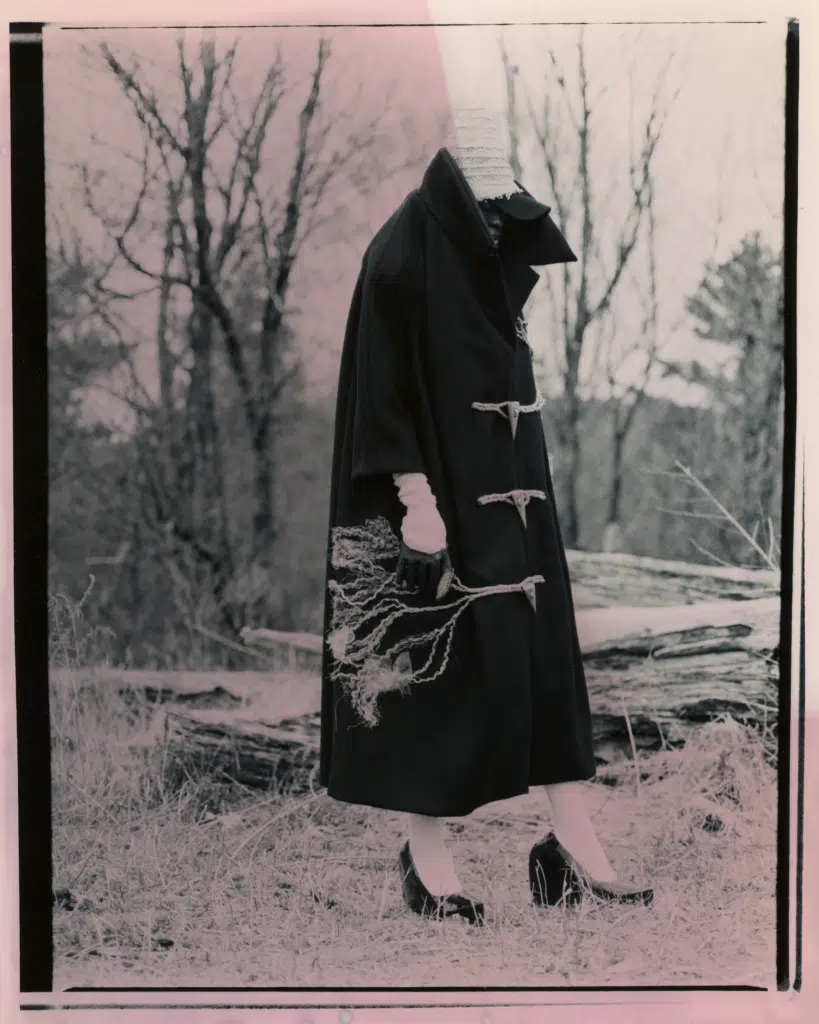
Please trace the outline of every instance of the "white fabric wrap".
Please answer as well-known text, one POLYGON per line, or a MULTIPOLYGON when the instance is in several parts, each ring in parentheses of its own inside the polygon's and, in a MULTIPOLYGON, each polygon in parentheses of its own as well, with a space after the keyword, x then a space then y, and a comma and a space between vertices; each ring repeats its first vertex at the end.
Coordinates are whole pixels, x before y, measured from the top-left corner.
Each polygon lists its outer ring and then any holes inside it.
POLYGON ((438 510, 435 498, 430 488, 426 475, 421 473, 408 473, 406 474, 395 474, 393 478, 398 489, 398 496, 406 510, 402 525, 402 539, 406 545, 414 550, 429 554, 435 554, 446 548, 446 528, 438 510))
POLYGON ((520 190, 514 179, 508 155, 503 118, 498 112, 478 107, 461 107, 454 112, 455 148, 453 155, 466 180, 478 201, 512 195, 520 190))

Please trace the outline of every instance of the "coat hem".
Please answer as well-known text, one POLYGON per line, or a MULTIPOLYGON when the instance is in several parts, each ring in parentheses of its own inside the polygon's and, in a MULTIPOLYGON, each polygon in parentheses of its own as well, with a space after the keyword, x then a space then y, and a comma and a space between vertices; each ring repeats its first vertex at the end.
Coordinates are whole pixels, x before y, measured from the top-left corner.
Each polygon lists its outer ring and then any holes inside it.
POLYGON ((342 803, 398 813, 414 814, 442 818, 458 818, 468 816, 480 808, 490 804, 527 795, 533 789, 543 786, 572 782, 590 781, 596 776, 596 768, 587 775, 573 775, 569 777, 546 777, 534 779, 524 788, 502 792, 487 799, 465 805, 440 804, 401 800, 384 797, 356 797, 346 795, 330 786, 324 786, 330 799, 342 803))

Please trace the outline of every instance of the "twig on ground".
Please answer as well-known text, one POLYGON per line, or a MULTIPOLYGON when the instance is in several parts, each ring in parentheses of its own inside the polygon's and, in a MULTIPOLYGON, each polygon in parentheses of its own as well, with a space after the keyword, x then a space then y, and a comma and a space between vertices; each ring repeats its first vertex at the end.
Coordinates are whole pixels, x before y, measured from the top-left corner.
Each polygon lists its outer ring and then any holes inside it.
POLYGON ((635 770, 636 792, 638 799, 642 800, 642 789, 640 775, 640 765, 630 719, 626 706, 624 698, 621 698, 622 705, 634 762, 635 770))
POLYGON ((383 919, 386 906, 389 884, 389 880, 390 876, 389 873, 385 871, 384 876, 384 880, 382 886, 381 896, 377 918, 379 922, 383 919))
POLYGON ((92 846, 91 850, 90 850, 76 875, 67 883, 66 888, 70 890, 75 885, 82 875, 90 859, 96 851, 96 846, 92 846))
POLYGON ((651 709, 653 720, 657 727, 661 743, 661 748, 664 752, 669 749, 659 714, 656 707, 652 704, 651 709))
POLYGON ((697 551, 711 560, 716 564, 726 568, 734 568, 733 564, 730 562, 721 558, 708 550, 694 539, 693 538, 689 538, 691 544, 697 551))

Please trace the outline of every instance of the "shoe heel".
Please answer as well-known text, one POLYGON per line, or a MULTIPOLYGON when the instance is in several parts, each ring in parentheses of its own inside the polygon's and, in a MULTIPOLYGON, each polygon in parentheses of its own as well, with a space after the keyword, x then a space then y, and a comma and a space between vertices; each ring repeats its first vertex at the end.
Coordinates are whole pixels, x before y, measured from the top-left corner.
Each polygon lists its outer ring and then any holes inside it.
POLYGON ((553 906, 561 903, 574 904, 582 899, 584 892, 605 902, 613 903, 650 905, 653 900, 653 889, 649 886, 642 886, 618 881, 600 882, 586 876, 576 869, 571 857, 552 833, 545 840, 533 846, 529 858, 529 878, 533 901, 538 906, 553 906))
POLYGON ((532 849, 529 860, 529 873, 530 889, 534 903, 538 906, 572 905, 580 901, 582 894, 582 888, 580 880, 570 866, 552 850, 540 845, 532 849))
POLYGON ((458 917, 470 924, 481 926, 485 925, 485 911, 484 904, 460 893, 443 896, 434 896, 427 889, 417 872, 413 863, 408 841, 400 852, 398 861, 401 874, 403 899, 410 910, 423 917, 440 920, 447 918, 458 917))

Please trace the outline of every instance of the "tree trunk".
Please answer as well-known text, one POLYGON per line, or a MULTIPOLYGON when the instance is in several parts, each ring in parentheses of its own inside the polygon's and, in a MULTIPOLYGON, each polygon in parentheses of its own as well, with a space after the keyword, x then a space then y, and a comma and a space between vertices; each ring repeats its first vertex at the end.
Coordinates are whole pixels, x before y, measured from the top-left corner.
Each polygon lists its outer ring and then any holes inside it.
POLYGON ((565 511, 561 519, 561 532, 566 546, 574 548, 579 545, 579 507, 577 491, 580 472, 580 444, 579 440, 580 406, 577 394, 574 392, 567 395, 567 413, 563 432, 565 439, 562 474, 563 480, 563 492, 565 496, 565 511))
POLYGON ((274 476, 274 457, 270 414, 266 410, 260 412, 258 428, 253 437, 255 507, 253 516, 254 548, 255 557, 265 564, 269 564, 275 539, 275 526, 273 500, 274 476))
POLYGON ((213 378, 213 340, 214 328, 212 315, 201 300, 195 299, 191 325, 191 345, 193 357, 187 413, 191 471, 189 535, 210 551, 210 558, 200 564, 200 584, 208 584, 221 610, 222 622, 233 631, 236 627, 231 610, 222 605, 223 593, 232 574, 232 562, 227 505, 224 487, 220 435, 213 378))
POLYGON ((612 523, 620 522, 621 518, 622 488, 623 460, 623 451, 625 439, 625 432, 620 429, 619 418, 619 409, 616 400, 614 406, 614 419, 612 453, 612 480, 609 501, 608 521, 612 523))
POLYGON ((158 370, 160 390, 160 409, 164 421, 168 422, 172 414, 173 406, 173 359, 168 342, 168 321, 172 287, 169 279, 172 262, 175 253, 174 232, 174 224, 175 208, 170 186, 163 252, 162 273, 160 284, 157 329, 157 342, 158 370))
POLYGON ((625 546, 622 527, 618 520, 610 520, 604 528, 602 539, 601 550, 605 553, 609 554, 622 552, 625 546))

